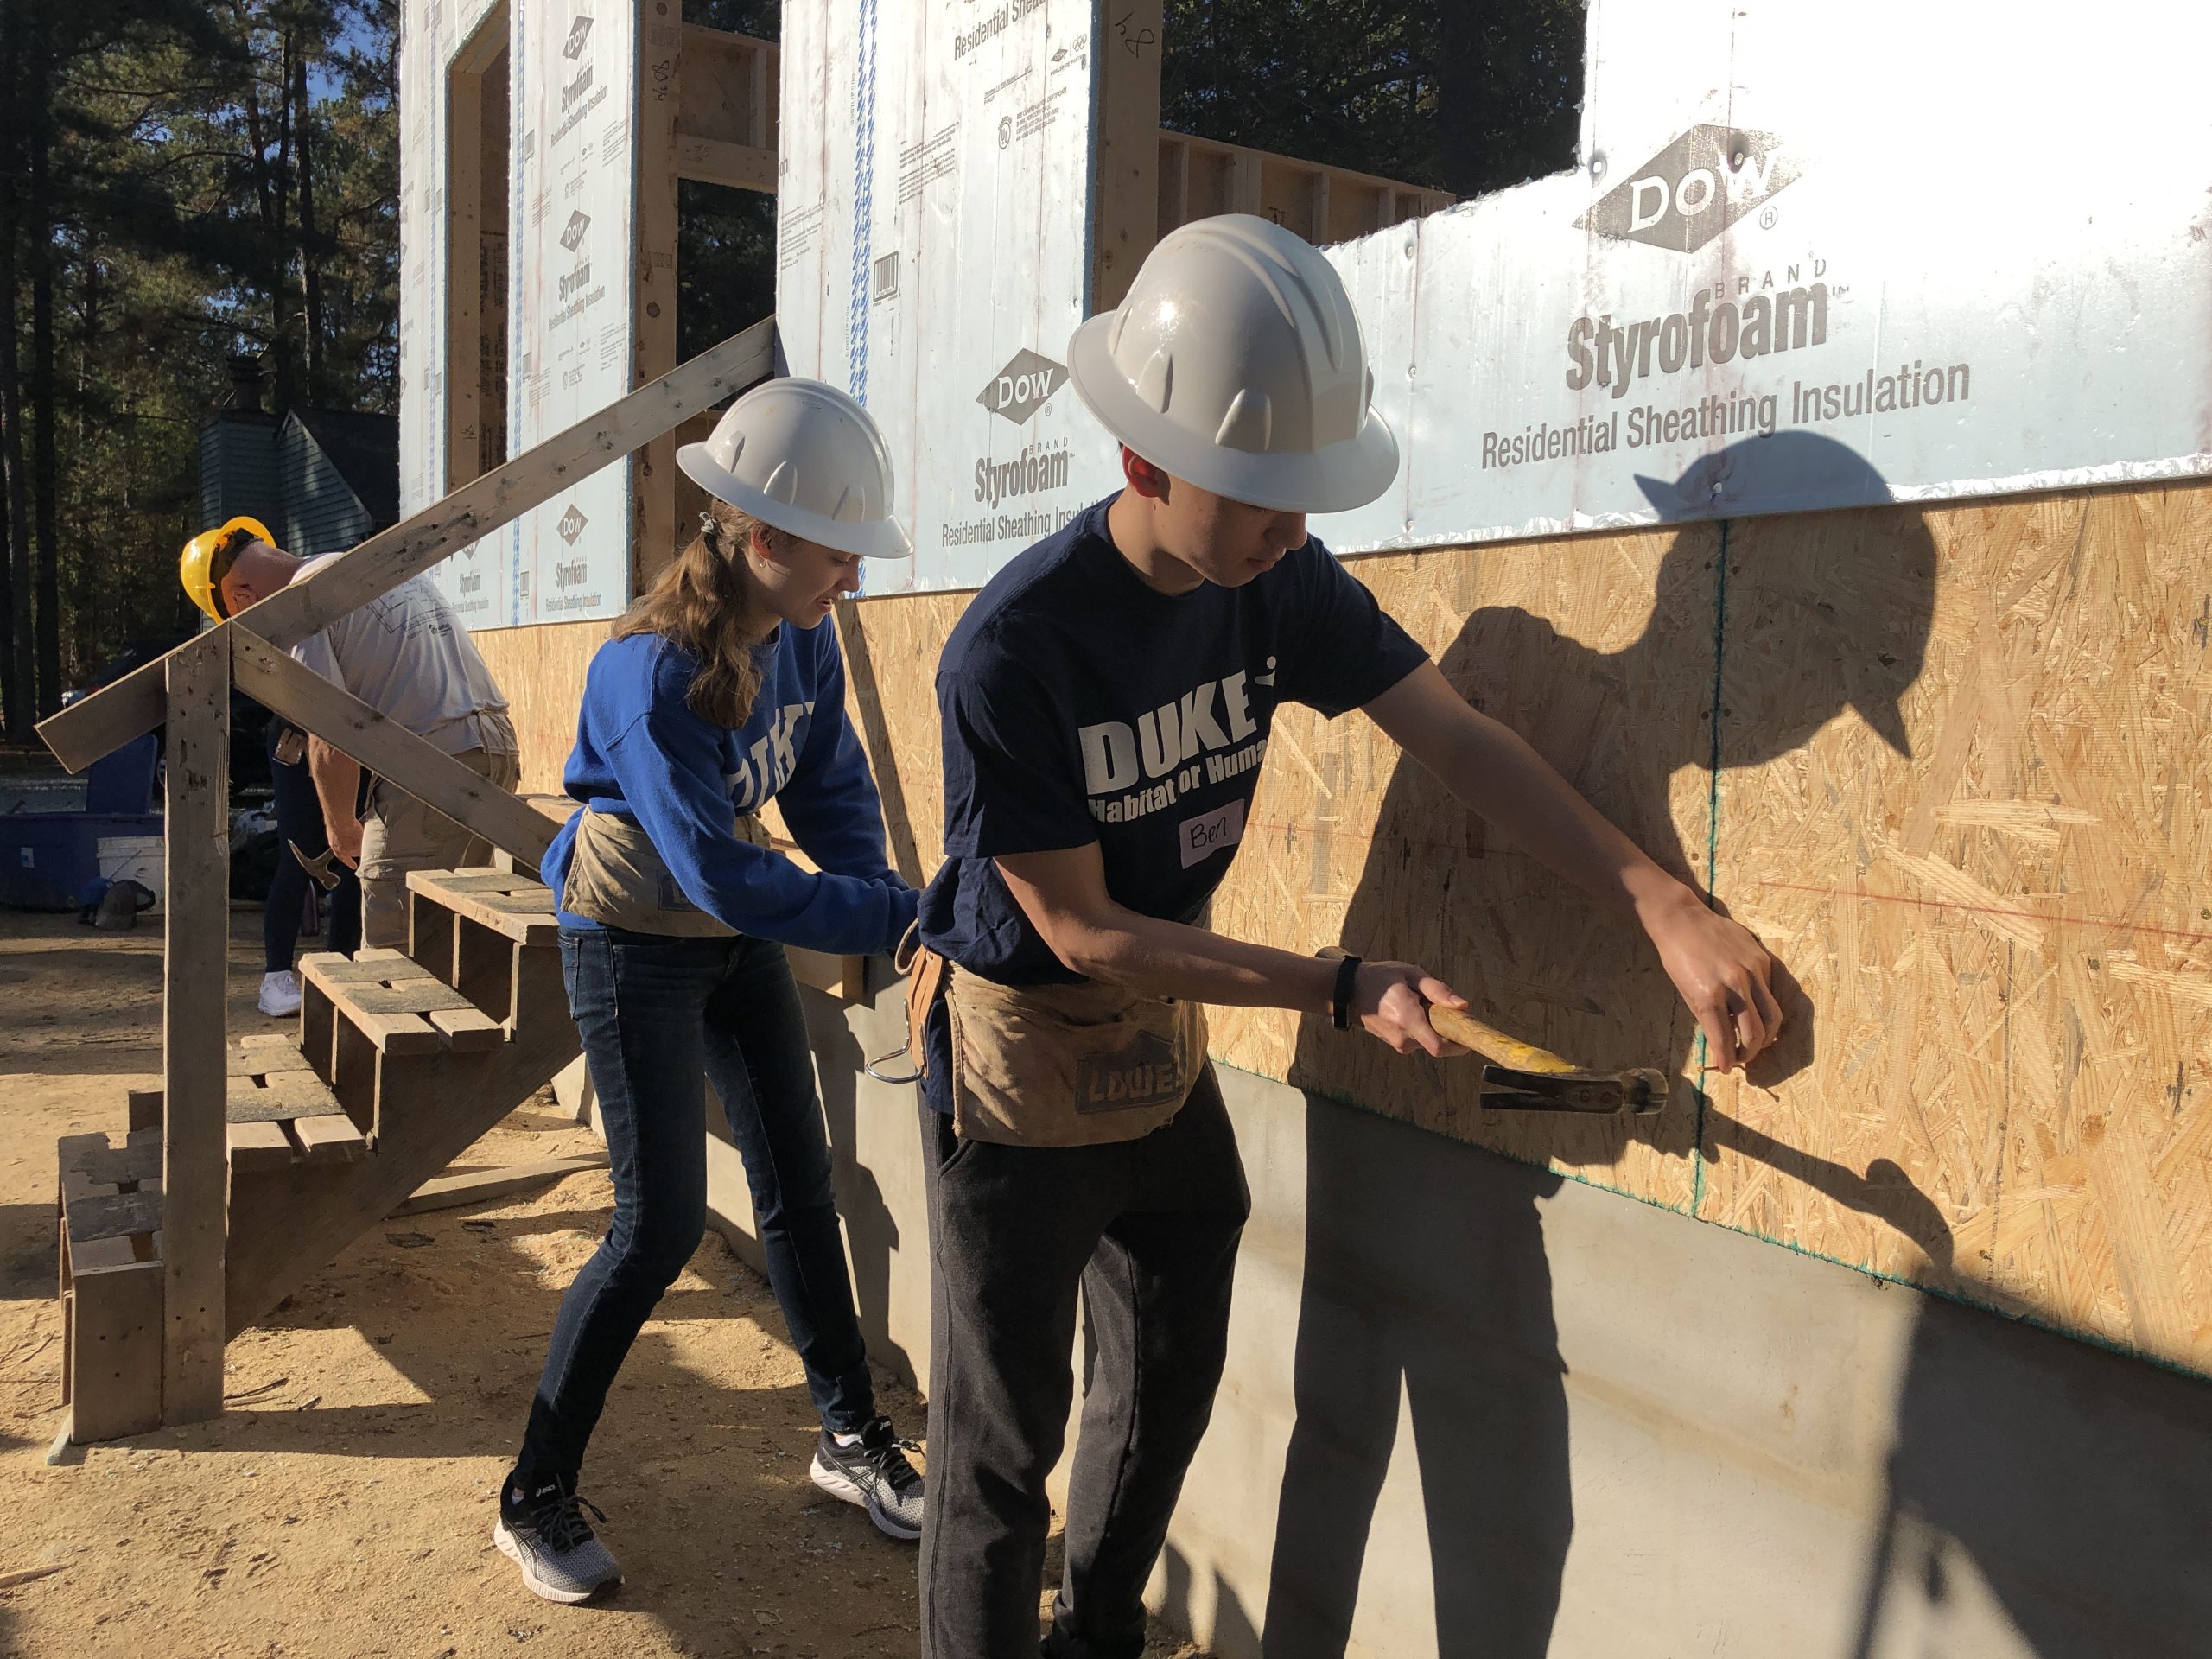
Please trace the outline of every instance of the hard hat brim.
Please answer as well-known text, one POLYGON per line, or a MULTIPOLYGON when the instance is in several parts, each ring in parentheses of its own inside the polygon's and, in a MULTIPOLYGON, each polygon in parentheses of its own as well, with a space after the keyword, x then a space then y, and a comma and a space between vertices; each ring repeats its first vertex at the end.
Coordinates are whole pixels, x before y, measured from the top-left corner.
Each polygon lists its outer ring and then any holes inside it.
POLYGON ((676 459, 681 470, 712 496, 775 528, 845 553, 880 559, 908 558, 913 551, 911 541, 895 518, 857 523, 836 520, 783 503, 739 480, 713 460, 705 443, 690 443, 678 448, 676 459))
POLYGON ((1242 451, 1197 438, 1145 403, 1111 359, 1109 340, 1115 313, 1097 315, 1080 326, 1069 341, 1069 375, 1081 399, 1113 436, 1154 465, 1208 492, 1255 506, 1283 512, 1324 512, 1351 511, 1376 499, 1389 489, 1399 469, 1400 448, 1386 421, 1370 407, 1353 437, 1312 453, 1265 453, 1242 451))
POLYGON ((213 579, 213 563, 216 545, 237 530, 249 531, 257 543, 275 546, 275 538, 264 524, 250 515, 237 515, 216 528, 200 533, 187 541, 180 556, 179 574, 183 590, 199 609, 218 622, 228 620, 222 605, 219 581, 213 579))

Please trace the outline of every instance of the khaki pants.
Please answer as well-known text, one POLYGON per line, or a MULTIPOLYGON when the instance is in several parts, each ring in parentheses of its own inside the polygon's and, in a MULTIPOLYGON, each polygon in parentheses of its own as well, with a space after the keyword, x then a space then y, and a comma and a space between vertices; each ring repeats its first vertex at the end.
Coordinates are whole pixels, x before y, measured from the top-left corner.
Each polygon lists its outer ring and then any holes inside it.
MULTIPOLYGON (((491 862, 493 845, 378 778, 372 787, 364 827, 359 875, 363 898, 362 942, 370 948, 405 948, 408 931, 407 873, 416 870, 447 869, 491 862)), ((454 758, 489 781, 512 792, 519 780, 518 755, 476 748, 455 753, 454 758)))

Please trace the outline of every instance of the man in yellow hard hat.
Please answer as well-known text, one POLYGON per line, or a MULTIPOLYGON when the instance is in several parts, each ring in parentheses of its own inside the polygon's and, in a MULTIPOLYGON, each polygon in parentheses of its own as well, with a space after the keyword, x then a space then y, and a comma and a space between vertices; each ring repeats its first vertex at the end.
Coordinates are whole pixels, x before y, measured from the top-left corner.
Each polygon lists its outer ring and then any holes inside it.
MULTIPOLYGON (((337 620, 292 649, 296 658, 502 788, 512 791, 518 781, 518 745, 505 697, 444 597, 427 576, 418 575, 337 620)), ((319 738, 309 738, 308 762, 334 853, 359 873, 363 896, 362 940, 369 947, 404 946, 407 931, 406 874, 410 871, 488 863, 490 844, 380 779, 372 781, 365 818, 356 812, 361 773, 358 763, 319 738)), ((180 576, 188 596, 207 615, 222 621, 280 590, 337 555, 303 560, 278 548, 265 525, 241 516, 188 541, 181 556, 180 576)))

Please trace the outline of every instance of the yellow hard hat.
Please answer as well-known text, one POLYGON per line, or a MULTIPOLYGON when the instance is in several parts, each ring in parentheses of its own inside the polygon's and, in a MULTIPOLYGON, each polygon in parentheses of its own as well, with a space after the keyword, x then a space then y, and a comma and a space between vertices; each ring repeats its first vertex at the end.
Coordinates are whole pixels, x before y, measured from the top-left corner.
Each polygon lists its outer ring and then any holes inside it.
POLYGON ((238 516, 216 529, 195 536, 184 545, 180 560, 180 576, 186 594, 200 610, 219 621, 226 620, 220 593, 221 582, 238 550, 251 543, 234 539, 238 531, 250 531, 252 541, 276 544, 270 532, 258 520, 248 516, 238 516))

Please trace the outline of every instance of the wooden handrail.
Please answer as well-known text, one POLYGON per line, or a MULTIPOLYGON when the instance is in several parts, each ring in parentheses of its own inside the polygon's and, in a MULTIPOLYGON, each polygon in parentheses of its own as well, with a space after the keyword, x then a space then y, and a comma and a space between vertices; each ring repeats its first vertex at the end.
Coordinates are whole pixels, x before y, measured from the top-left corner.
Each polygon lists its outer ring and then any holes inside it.
POLYGON ((314 734, 535 872, 559 826, 518 797, 484 779, 467 766, 242 626, 232 632, 233 674, 238 687, 277 715, 314 734))
MULTIPOLYGON (((711 407, 774 373, 775 330, 772 317, 732 337, 370 539, 217 628, 242 626, 271 645, 287 649, 623 456, 672 430, 690 415, 711 407)), ((162 723, 171 653, 50 716, 37 730, 63 765, 73 772, 162 723)))

